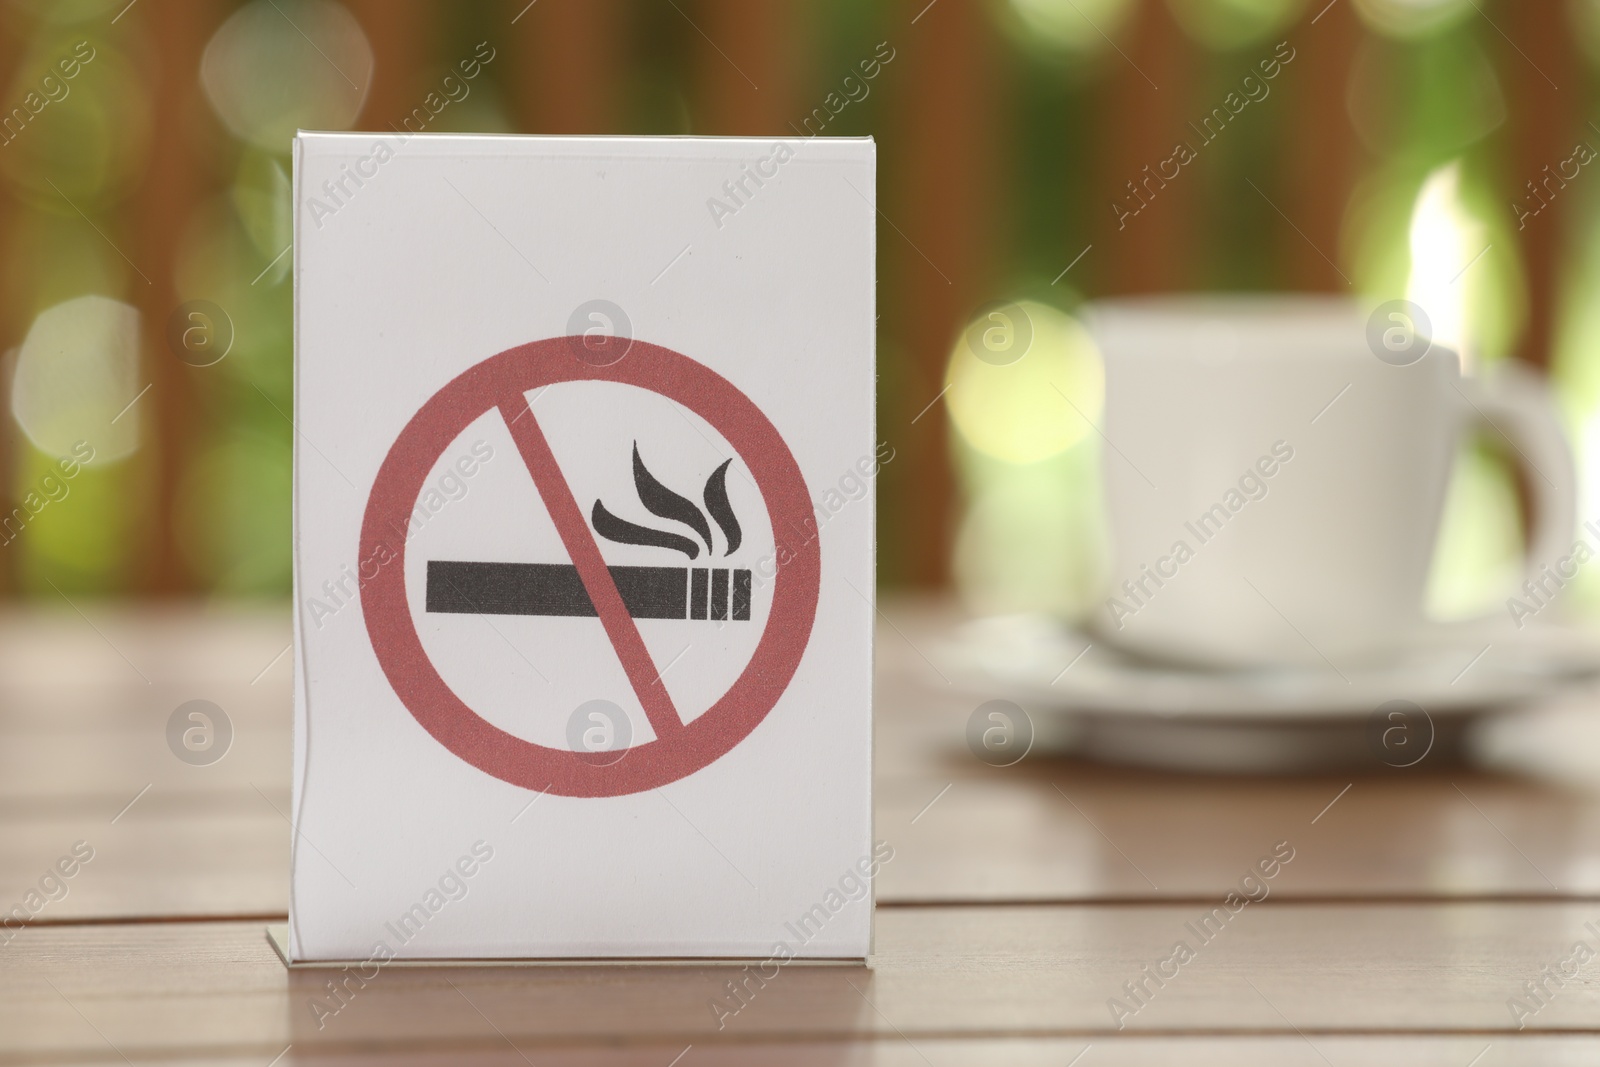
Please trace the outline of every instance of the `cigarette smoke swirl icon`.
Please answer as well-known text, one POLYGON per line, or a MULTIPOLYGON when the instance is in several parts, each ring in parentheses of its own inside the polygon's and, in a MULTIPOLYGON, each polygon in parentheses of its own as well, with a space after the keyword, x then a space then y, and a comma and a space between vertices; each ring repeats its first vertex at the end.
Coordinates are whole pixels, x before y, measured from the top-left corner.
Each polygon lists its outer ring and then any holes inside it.
MULTIPOLYGON (((712 533, 705 515, 695 503, 670 489, 654 477, 645 465, 635 441, 632 456, 635 486, 641 502, 647 510, 658 517, 680 522, 694 530, 705 544, 708 555, 713 553, 712 533)), ((615 516, 597 498, 591 514, 592 526, 600 536, 617 543, 661 547, 683 552, 691 561, 699 556, 699 545, 687 537, 633 523, 615 516)), ((705 510, 718 525, 726 546, 724 555, 729 555, 740 546, 742 531, 729 502, 726 489, 726 476, 731 463, 730 458, 714 470, 705 484, 703 495, 705 510)))

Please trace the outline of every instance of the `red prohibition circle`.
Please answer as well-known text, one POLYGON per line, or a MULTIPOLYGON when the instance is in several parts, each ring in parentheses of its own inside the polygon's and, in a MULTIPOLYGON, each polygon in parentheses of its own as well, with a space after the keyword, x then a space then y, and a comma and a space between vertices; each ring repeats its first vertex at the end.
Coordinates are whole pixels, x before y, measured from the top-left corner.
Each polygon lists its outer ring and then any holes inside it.
MULTIPOLYGON (((365 509, 360 538, 360 559, 381 561, 376 573, 361 589, 362 610, 374 653, 395 693, 419 724, 451 753, 490 775, 531 790, 575 797, 621 796, 669 784, 708 766, 745 739, 775 706, 797 669, 810 637, 820 590, 820 549, 811 504, 799 467, 776 428, 749 398, 723 377, 680 353, 636 339, 624 360, 603 367, 574 358, 571 338, 560 337, 524 344, 488 358, 455 377, 428 400, 401 431, 378 471, 365 509), (538 484, 536 446, 554 471, 553 459, 524 396, 528 390, 570 381, 612 381, 654 392, 702 416, 732 445, 753 476, 771 521, 776 569, 767 621, 751 660, 730 688, 704 713, 663 733, 652 716, 657 738, 628 750, 628 757, 610 765, 595 764, 589 754, 545 747, 505 732, 478 715, 449 688, 423 648, 408 601, 405 580, 406 529, 429 472, 451 442, 486 411, 521 405, 510 428, 538 484)), ((561 500, 543 502, 560 527, 561 500)), ((585 524, 583 532, 597 562, 599 553, 585 524)), ((607 630, 620 657, 624 646, 607 630)), ((562 479, 566 508, 574 506, 562 479)), ((601 598, 590 592, 603 618, 601 598)))

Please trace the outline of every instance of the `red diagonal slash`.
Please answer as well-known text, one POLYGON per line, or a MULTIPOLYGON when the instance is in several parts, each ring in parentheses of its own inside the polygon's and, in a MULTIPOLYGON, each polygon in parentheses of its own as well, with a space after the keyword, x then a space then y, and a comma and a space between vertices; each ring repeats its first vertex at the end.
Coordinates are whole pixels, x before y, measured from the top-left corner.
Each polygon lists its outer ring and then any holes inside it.
POLYGON ((683 723, 654 665, 634 620, 624 604, 613 579, 568 484, 524 395, 518 392, 499 401, 498 406, 560 536, 658 740, 683 729, 683 723))

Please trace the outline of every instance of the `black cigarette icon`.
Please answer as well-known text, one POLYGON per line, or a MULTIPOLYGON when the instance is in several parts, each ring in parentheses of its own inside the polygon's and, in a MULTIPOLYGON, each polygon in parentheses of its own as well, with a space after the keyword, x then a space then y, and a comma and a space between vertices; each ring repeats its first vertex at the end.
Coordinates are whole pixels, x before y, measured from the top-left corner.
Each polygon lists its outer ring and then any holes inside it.
MULTIPOLYGON (((429 560, 427 569, 426 612, 444 613, 595 617, 597 613, 575 565, 429 560)), ((752 571, 740 568, 633 566, 608 566, 626 611, 635 619, 749 621, 751 616, 752 571)), ((658 481, 646 468, 635 441, 632 458, 635 486, 644 507, 654 515, 681 523, 699 536, 709 557, 714 543, 708 513, 722 533, 726 555, 736 551, 744 535, 729 502, 725 482, 732 460, 725 460, 706 481, 703 494, 706 511, 658 481)), ((631 522, 614 515, 597 499, 590 518, 597 536, 621 544, 664 548, 683 553, 690 561, 699 558, 700 544, 685 536, 631 522)))
MULTIPOLYGON (((447 613, 595 617, 597 613, 575 566, 563 564, 445 561, 427 561, 426 612, 447 613)), ((751 614, 752 572, 748 569, 635 566, 608 566, 625 607, 635 619, 670 619, 749 621, 751 614)))

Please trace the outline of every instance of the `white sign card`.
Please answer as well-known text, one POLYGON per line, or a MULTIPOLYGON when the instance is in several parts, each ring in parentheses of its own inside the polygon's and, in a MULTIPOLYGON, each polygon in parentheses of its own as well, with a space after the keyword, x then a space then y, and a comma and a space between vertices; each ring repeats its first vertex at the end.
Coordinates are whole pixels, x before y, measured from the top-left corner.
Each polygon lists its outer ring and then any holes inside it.
POLYGON ((871 479, 889 456, 874 434, 875 147, 866 139, 572 138, 302 133, 295 142, 295 759, 289 952, 292 960, 651 957, 858 958, 869 953, 875 856, 870 801, 874 516, 871 479))

